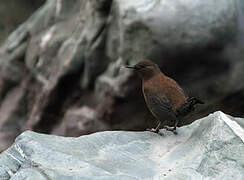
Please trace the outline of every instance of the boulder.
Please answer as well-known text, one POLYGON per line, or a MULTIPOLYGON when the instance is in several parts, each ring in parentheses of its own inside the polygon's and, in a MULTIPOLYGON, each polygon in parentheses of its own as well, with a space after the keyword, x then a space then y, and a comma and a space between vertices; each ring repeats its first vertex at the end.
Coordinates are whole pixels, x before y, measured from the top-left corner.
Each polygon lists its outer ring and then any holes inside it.
POLYGON ((108 44, 114 44, 115 36, 120 43, 122 54, 125 59, 133 63, 130 59, 134 59, 134 62, 141 58, 150 57, 162 65, 166 58, 173 57, 180 55, 191 53, 191 51, 195 51, 206 50, 212 48, 221 49, 229 42, 233 39, 235 34, 238 29, 238 22, 236 0, 222 0, 217 2, 212 0, 202 1, 191 1, 187 0, 181 1, 149 0, 143 0, 139 2, 135 0, 129 2, 125 0, 114 0, 112 12, 113 17, 112 26, 112 31, 117 27, 115 34, 109 33, 113 38, 109 39, 108 44), (117 22, 117 26, 113 24, 117 22))
POLYGON ((243 109, 243 92, 244 86, 242 82, 243 72, 244 32, 243 21, 244 3, 240 0, 204 0, 184 0, 180 1, 162 0, 133 0, 129 1, 123 0, 46 0, 42 7, 37 10, 7 38, 0 48, 0 142, 1 140, 0 151, 12 144, 13 139, 23 131, 28 130, 59 135, 74 136, 105 130, 142 130, 152 125, 141 92, 139 79, 130 71, 120 67, 129 64, 133 64, 142 59, 148 58, 159 64, 163 72, 176 80, 185 90, 189 96, 196 96, 206 102, 205 106, 184 120, 188 124, 203 116, 219 109, 234 115, 244 115, 243 109))
POLYGON ((26 131, 16 138, 15 143, 0 155, 0 176, 1 180, 22 180, 26 179, 47 180, 54 180, 91 179, 96 180, 107 179, 119 179, 124 180, 145 179, 216 179, 227 180, 231 179, 242 180, 244 176, 244 140, 243 118, 234 118, 219 111, 204 118, 200 119, 189 125, 178 129, 178 136, 161 129, 162 136, 151 132, 115 131, 108 131, 96 133, 75 138, 41 134, 30 131, 26 131))

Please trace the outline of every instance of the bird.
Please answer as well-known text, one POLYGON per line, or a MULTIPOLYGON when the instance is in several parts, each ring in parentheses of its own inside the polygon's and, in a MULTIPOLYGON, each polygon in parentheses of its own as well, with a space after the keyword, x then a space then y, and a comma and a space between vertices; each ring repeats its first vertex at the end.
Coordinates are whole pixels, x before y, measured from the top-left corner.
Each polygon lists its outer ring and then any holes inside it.
POLYGON ((150 60, 142 60, 134 66, 126 66, 124 67, 132 69, 138 73, 142 80, 142 91, 146 105, 149 110, 158 123, 155 128, 147 129, 152 132, 159 133, 159 129, 162 127, 167 130, 171 131, 175 134, 177 134, 176 128, 181 118, 187 115, 191 112, 195 110, 195 104, 204 104, 204 102, 194 97, 187 97, 183 90, 175 80, 167 76, 160 70, 159 66, 150 60))

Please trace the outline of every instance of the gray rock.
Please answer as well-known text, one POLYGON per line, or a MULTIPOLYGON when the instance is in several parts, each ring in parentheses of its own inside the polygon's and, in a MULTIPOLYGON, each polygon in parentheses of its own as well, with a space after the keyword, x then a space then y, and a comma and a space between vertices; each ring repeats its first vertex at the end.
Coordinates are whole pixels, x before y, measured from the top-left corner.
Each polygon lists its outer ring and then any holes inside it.
POLYGON ((81 135, 93 133, 99 131, 104 131, 110 129, 107 125, 102 122, 97 119, 99 119, 97 113, 98 111, 89 107, 85 106, 79 109, 72 109, 66 112, 62 122, 59 126, 55 127, 52 133, 58 135, 69 136, 76 137, 81 135))
POLYGON ((241 180, 244 178, 244 141, 244 129, 237 122, 241 119, 231 117, 221 112, 214 113, 189 125, 178 129, 178 135, 162 130, 163 136, 149 132, 108 131, 74 138, 40 134, 31 131, 27 131, 18 136, 14 144, 0 155, 0 179, 20 180, 27 179, 41 179, 45 180, 55 179, 59 180, 64 179, 114 179, 168 179, 215 179, 228 180, 232 179, 241 180))
POLYGON ((17 26, 18 26, 26 20, 30 15, 31 14, 43 4, 45 0, 37 0, 39 1, 31 0, 24 0, 20 2, 21 1, 15 0, 3 0, 1 1, 0 14, 1 18, 0 27, 0 35, 1 33, 0 40, 0 44, 8 37, 9 33, 10 33, 15 30, 17 26), (9 11, 11 8, 11 14, 10 11, 9 11))
POLYGON ((147 120, 145 104, 141 95, 139 80, 132 76, 131 71, 119 69, 122 65, 136 63, 139 59, 149 58, 161 65, 163 71, 175 79, 186 89, 187 94, 201 98, 206 102, 205 109, 194 113, 197 117, 191 117, 184 121, 188 124, 202 116, 217 109, 223 109, 226 113, 243 115, 243 91, 244 85, 242 81, 243 77, 244 37, 243 19, 244 5, 243 0, 204 0, 184 0, 180 1, 162 0, 143 0, 139 1, 113 0, 47 0, 44 5, 40 8, 11 34, 0 48, 0 143, 0 151, 6 148, 18 134, 27 129, 39 132, 61 135, 78 135, 101 130, 143 130, 155 121, 147 120), (87 116, 87 109, 92 112, 93 116, 87 116))
MULTIPOLYGON (((234 0, 223 0, 216 2, 211 0, 203 1, 176 1, 154 0, 150 1, 146 0, 139 1, 133 0, 129 2, 125 0, 114 0, 113 13, 112 29, 114 33, 117 33, 117 36, 112 33, 108 34, 112 36, 107 43, 113 46, 117 40, 120 45, 121 56, 126 60, 130 61, 132 59, 136 60, 147 57, 152 58, 159 63, 163 65, 164 58, 178 55, 184 53, 189 53, 194 50, 199 51, 210 47, 219 48, 223 47, 232 39, 238 28, 238 23, 236 1, 234 0)), ((115 50, 110 53, 116 52, 115 50)))
POLYGON ((53 128, 58 122, 60 118, 67 108, 63 107, 67 98, 69 99, 73 91, 75 85, 76 91, 80 91, 79 83, 81 78, 81 86, 89 86, 97 75, 105 69, 107 64, 105 61, 107 60, 103 54, 103 50, 105 35, 106 13, 103 12, 109 11, 111 0, 98 2, 94 1, 79 1, 75 0, 69 1, 62 0, 48 1, 39 9, 24 23, 15 31, 10 35, 0 49, 0 66, 3 64, 0 70, 0 74, 6 75, 0 77, 0 101, 3 105, 0 109, 5 114, 4 118, 0 118, 0 138, 3 143, 0 147, 1 150, 7 148, 6 144, 11 143, 12 137, 7 134, 17 134, 22 130, 29 129, 45 132, 51 132, 53 128), (12 101, 8 98, 12 93, 11 92, 13 86, 20 89, 19 93, 23 94, 26 111, 17 103, 12 101), (13 121, 11 113, 5 112, 10 107, 16 107, 15 111, 20 112, 25 122, 17 123, 13 121), (5 106, 4 101, 9 102, 12 105, 5 106), (25 84, 22 88, 16 87, 19 84, 25 84), (9 129, 8 124, 14 125, 14 128, 9 129), (103 58, 103 63, 96 63, 103 58), (80 18, 81 12, 85 15, 80 18), (20 64, 20 68, 16 65, 20 64), (7 64, 5 69, 4 64, 7 64), (44 123, 43 119, 46 119, 44 123), (14 70, 18 73, 13 72, 14 70))

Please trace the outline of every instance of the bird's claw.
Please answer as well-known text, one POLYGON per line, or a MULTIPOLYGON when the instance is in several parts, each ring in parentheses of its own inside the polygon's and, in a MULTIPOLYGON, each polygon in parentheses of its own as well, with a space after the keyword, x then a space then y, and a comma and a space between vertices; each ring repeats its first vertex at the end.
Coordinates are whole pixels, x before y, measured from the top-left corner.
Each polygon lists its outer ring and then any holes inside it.
POLYGON ((151 128, 147 128, 146 130, 151 132, 158 133, 160 131, 157 129, 151 128))
POLYGON ((159 129, 152 128, 147 128, 146 130, 160 135, 161 136, 165 135, 159 131, 159 129))
POLYGON ((176 127, 163 126, 165 127, 162 127, 168 131, 172 131, 176 136, 178 134, 176 130, 176 127))
POLYGON ((157 134, 161 136, 165 135, 163 133, 158 130, 160 129, 151 128, 147 128, 146 131, 149 131, 157 134))

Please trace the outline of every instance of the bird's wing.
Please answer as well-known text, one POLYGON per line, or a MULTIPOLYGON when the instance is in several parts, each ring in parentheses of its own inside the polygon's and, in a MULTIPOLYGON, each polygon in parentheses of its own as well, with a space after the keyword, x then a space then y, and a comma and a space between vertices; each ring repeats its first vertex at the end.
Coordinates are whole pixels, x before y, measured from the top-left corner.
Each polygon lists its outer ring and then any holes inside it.
POLYGON ((147 91, 144 92, 145 96, 146 102, 149 108, 153 115, 161 121, 170 121, 173 123, 175 122, 176 118, 176 116, 174 112, 170 103, 170 102, 167 97, 163 95, 157 96, 147 92, 147 91))

